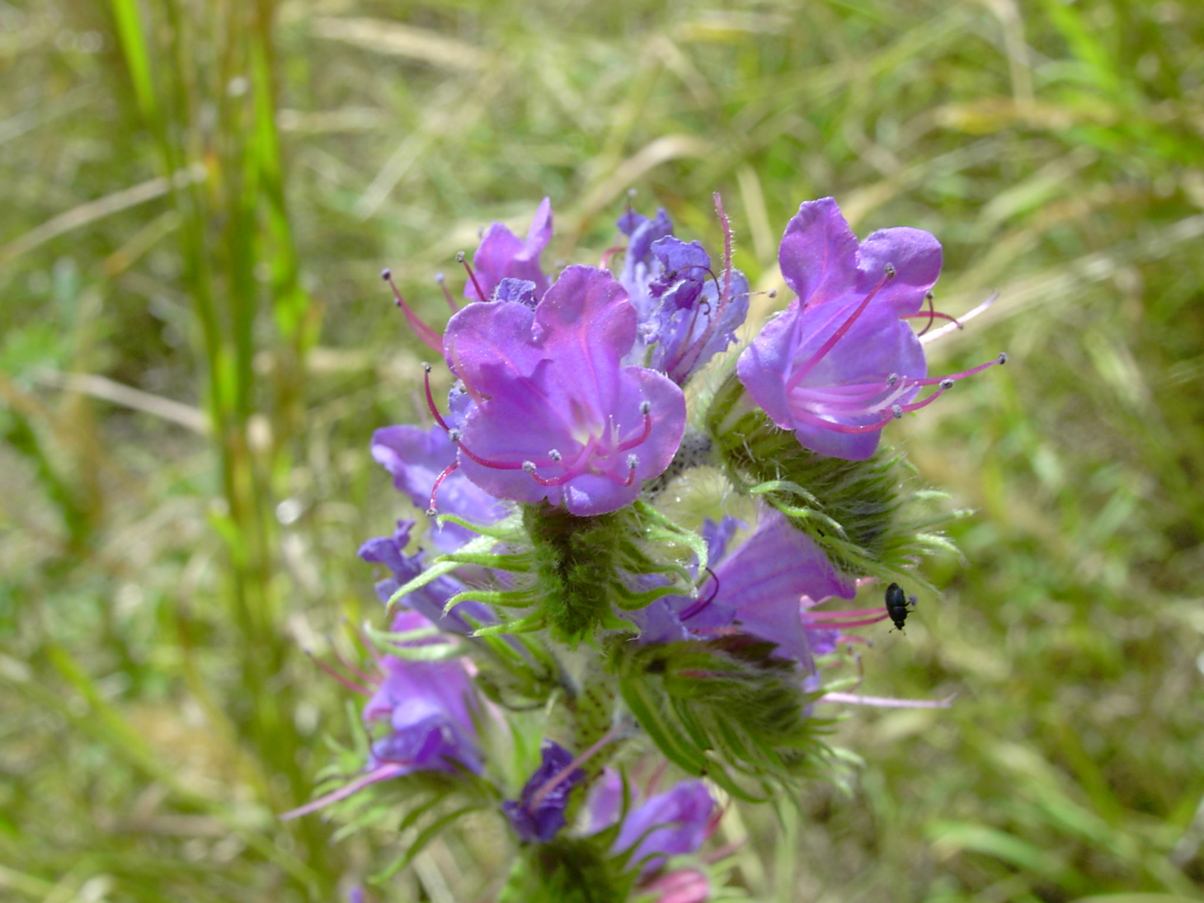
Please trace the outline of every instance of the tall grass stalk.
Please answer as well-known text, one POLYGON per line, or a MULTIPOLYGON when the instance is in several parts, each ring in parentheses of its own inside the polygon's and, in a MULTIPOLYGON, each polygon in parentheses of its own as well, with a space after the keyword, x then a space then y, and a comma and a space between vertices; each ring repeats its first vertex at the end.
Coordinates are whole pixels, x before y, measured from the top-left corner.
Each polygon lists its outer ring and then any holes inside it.
MULTIPOLYGON (((282 628, 285 600, 281 589, 275 507, 290 467, 291 444, 302 416, 305 356, 316 338, 315 310, 299 282, 298 258, 288 219, 276 123, 272 0, 208 4, 176 0, 141 5, 135 0, 111 0, 110 6, 137 112, 152 141, 164 176, 203 166, 203 180, 173 180, 171 199, 179 218, 180 252, 198 334, 196 342, 203 396, 219 476, 221 504, 212 507, 211 522, 224 541, 228 566, 227 604, 241 647, 231 658, 239 667, 238 692, 229 699, 229 713, 261 767, 256 789, 274 813, 293 807, 307 795, 313 782, 301 766, 294 716, 297 699, 283 672, 289 645, 282 628)), ((306 850, 305 862, 334 866, 324 829, 312 818, 272 830, 293 833, 306 850)))

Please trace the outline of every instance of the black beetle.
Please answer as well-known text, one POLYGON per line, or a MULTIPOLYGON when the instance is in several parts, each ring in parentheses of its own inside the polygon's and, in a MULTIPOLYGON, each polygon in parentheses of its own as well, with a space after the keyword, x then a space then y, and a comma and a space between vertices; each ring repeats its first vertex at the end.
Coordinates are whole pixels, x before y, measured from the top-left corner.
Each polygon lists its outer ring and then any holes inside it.
POLYGON ((898 630, 902 631, 909 611, 915 606, 915 597, 909 598, 897 583, 891 583, 887 588, 885 594, 885 605, 889 616, 898 630))

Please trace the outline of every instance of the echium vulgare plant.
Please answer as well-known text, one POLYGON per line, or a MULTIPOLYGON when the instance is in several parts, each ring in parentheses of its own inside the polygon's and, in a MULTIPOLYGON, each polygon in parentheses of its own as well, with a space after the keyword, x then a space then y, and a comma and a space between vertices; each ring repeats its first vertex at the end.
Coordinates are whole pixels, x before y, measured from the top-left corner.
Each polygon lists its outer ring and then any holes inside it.
POLYGON ((803 203, 788 224, 778 253, 783 279, 797 297, 736 354, 737 332, 747 317, 749 281, 731 265, 731 229, 716 195, 725 248, 719 259, 675 234, 664 209, 650 219, 629 209, 619 220, 620 246, 605 253, 602 266, 571 265, 550 277, 539 260, 552 235, 552 214, 546 199, 523 241, 500 223, 486 231, 467 271, 464 303, 439 333, 414 314, 394 286, 396 302, 454 379, 446 401, 436 397, 426 366, 430 426, 399 425, 378 430, 371 452, 416 509, 391 535, 366 541, 358 554, 384 571, 377 586, 389 627, 363 633, 373 662, 322 666, 367 699, 357 720, 360 742, 341 751, 319 797, 291 817, 322 809, 347 820, 346 831, 381 822, 400 837, 404 851, 376 880, 407 864, 427 842, 470 812, 512 838, 513 864, 499 899, 537 903, 634 899, 687 903, 720 894, 723 855, 700 853, 722 814, 721 799, 785 799, 807 777, 836 777, 842 761, 826 745, 817 703, 940 704, 859 696, 823 667, 848 660, 849 632, 908 612, 908 597, 894 585, 873 609, 831 609, 873 583, 878 600, 888 583, 933 591, 915 569, 923 556, 948 546, 898 456, 879 440, 892 421, 930 405, 957 381, 1005 360, 1005 355, 960 373, 929 376, 923 345, 962 324, 932 307, 932 289, 941 268, 941 247, 931 234, 914 228, 882 229, 859 242, 831 197, 803 203), (733 515, 685 523, 679 499, 709 482, 690 479, 701 467, 723 474, 723 502, 733 515))

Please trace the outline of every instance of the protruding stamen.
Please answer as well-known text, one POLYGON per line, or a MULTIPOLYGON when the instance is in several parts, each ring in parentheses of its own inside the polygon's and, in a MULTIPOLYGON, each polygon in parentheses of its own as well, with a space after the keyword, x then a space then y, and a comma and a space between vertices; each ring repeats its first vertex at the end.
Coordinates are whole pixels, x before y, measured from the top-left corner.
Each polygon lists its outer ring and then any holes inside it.
POLYGON ((488 468, 502 470, 525 470, 526 462, 515 462, 495 461, 478 456, 463 444, 461 430, 453 428, 448 431, 448 437, 466 457, 478 464, 488 468))
POLYGON ((437 513, 437 507, 436 498, 438 490, 446 478, 459 468, 459 461, 454 461, 441 471, 434 482, 430 496, 428 508, 426 513, 428 517, 434 517, 437 513))
POLYGON ((622 485, 627 486, 631 486, 634 482, 639 460, 638 455, 634 454, 630 454, 627 458, 627 462, 629 471, 627 479, 622 485))
POLYGON ((479 301, 487 301, 491 299, 486 295, 477 279, 474 271, 468 262, 465 252, 459 250, 455 257, 458 263, 463 265, 477 293, 479 301))
POLYGON ((329 676, 336 680, 342 686, 348 690, 368 696, 372 696, 372 691, 356 683, 322 660, 316 657, 308 648, 305 653, 317 667, 329 676))
POLYGON ((803 366, 796 370, 788 382, 786 388, 788 392, 798 386, 823 358, 848 331, 868 306, 871 301, 890 279, 890 275, 884 275, 857 305, 851 314, 803 366))
POLYGON ((639 410, 643 417, 643 428, 641 434, 635 438, 629 439, 619 444, 615 451, 620 452, 625 452, 642 444, 648 439, 652 431, 651 404, 647 399, 640 403, 639 410))
POLYGON ((607 249, 602 255, 599 266, 604 269, 608 268, 611 258, 618 254, 623 253, 627 250, 627 246, 619 245, 607 249))
POLYGON ((408 768, 408 763, 389 762, 382 765, 374 770, 341 788, 280 816, 281 820, 287 820, 308 814, 334 802, 348 797, 371 784, 390 779, 405 773, 408 768))
POLYGON ((683 623, 697 614, 711 604, 718 594, 720 587, 720 581, 716 574, 708 566, 705 571, 710 577, 714 585, 713 589, 709 595, 704 599, 700 598, 693 601, 685 610, 678 614, 678 619, 683 623))
POLYGON ((424 385, 425 395, 429 410, 440 427, 446 431, 450 429, 448 425, 444 420, 441 415, 434 400, 430 380, 430 376, 432 369, 431 365, 426 362, 422 362, 422 366, 424 370, 424 385))
POLYGON ((934 307, 934 296, 932 291, 926 293, 924 300, 927 306, 927 310, 912 314, 905 315, 904 319, 927 317, 928 321, 917 337, 922 338, 929 332, 935 319, 943 319, 949 321, 959 329, 963 328, 962 324, 953 316, 940 311, 936 311, 934 307))
MULTIPOLYGON (((554 487, 564 485, 574 478, 575 474, 567 473, 561 475, 557 477, 547 478, 541 476, 533 469, 528 469, 524 466, 523 468, 532 478, 538 485, 546 487, 554 487)), ((523 464, 534 464, 534 462, 527 461, 523 464)))
POLYGON ((622 725, 615 725, 605 734, 584 752, 555 774, 533 795, 526 808, 529 813, 533 813, 550 793, 604 747, 615 739, 624 729, 622 725))
POLYGON ((998 298, 998 293, 992 293, 986 300, 959 318, 919 337, 922 344, 927 344, 956 329, 962 329, 965 324, 990 308, 998 298))
POLYGON ((893 263, 887 262, 884 267, 884 274, 888 279, 892 279, 897 275, 897 271, 893 263))
POLYGON ((446 279, 444 273, 440 271, 435 274, 435 280, 444 295, 445 299, 453 313, 458 312, 459 308, 446 285, 446 279))
POLYGON ((366 673, 340 653, 332 640, 328 637, 331 649, 336 661, 355 678, 369 685, 379 683, 378 679, 366 673))
POLYGON ((548 456, 553 463, 559 463, 562 459, 562 455, 557 449, 552 449, 548 451, 548 456))
POLYGON ((388 283, 394 294, 396 304, 402 311, 408 323, 418 338, 438 353, 443 353, 442 337, 420 319, 405 301, 392 279, 392 274, 390 268, 384 268, 381 273, 381 278, 388 283))
POLYGON ((839 612, 802 612, 803 628, 813 630, 841 630, 866 626, 881 622, 889 617, 888 613, 877 609, 871 610, 866 610, 839 612))

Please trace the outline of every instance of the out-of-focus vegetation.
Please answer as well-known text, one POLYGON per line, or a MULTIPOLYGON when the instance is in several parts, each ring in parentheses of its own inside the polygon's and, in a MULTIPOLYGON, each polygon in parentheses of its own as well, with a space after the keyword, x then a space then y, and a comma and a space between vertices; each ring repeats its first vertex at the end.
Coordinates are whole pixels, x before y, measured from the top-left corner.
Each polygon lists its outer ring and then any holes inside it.
MULTIPOLYGON (((522 228, 544 194, 557 209, 556 256, 609 245, 629 186, 644 210, 666 205, 682 233, 718 245, 710 192, 721 190, 739 237, 738 266, 771 288, 779 233, 801 200, 834 194, 859 232, 902 223, 932 230, 947 248, 938 306, 958 314, 995 289, 1000 302, 963 332, 931 346, 935 369, 951 371, 1009 350, 1011 364, 970 381, 889 434, 928 480, 977 512, 954 530, 969 562, 937 561, 927 572, 946 596, 923 600, 905 635, 881 633, 863 654, 865 693, 959 698, 949 711, 854 710, 837 737, 866 760, 852 794, 817 785, 779 819, 748 807, 731 811, 719 840, 738 842, 732 880, 763 901, 1198 899, 1204 887, 1204 605, 1204 315, 1204 7, 1192 0, 742 2, 498 2, 0 1, 0 325, 0 898, 15 900, 337 900, 399 841, 380 834, 333 843, 319 817, 282 824, 274 815, 306 801, 327 754, 323 734, 345 735, 344 694, 302 652, 353 651, 343 622, 379 616, 368 569, 353 553, 404 511, 366 449, 373 428, 417 417, 421 347, 408 333, 375 274, 389 264, 416 305, 437 323, 446 313, 432 275, 452 262, 494 218, 522 228)), ((488 900, 507 852, 497 824, 435 843, 409 871, 369 891, 379 900, 488 900)))

